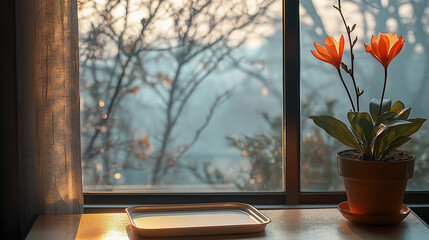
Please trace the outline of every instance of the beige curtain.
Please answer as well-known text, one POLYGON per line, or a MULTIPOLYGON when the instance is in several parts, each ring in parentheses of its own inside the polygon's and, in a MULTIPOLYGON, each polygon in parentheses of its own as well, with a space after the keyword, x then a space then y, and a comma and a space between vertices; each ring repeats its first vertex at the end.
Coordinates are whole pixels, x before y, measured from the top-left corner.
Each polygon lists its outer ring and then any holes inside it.
POLYGON ((17 68, 18 90, 18 135, 19 139, 20 179, 22 223, 25 229, 37 214, 63 214, 82 213, 83 200, 82 191, 79 109, 79 81, 77 11, 76 0, 16 0, 17 68))

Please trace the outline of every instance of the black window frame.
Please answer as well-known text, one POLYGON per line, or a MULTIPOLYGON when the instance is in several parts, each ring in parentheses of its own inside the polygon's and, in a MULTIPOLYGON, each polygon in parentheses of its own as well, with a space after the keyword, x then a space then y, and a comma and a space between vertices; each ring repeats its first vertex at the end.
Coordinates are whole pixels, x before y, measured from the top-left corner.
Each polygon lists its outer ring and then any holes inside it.
MULTIPOLYGON (((84 193, 84 203, 86 208, 105 206, 110 206, 110 208, 117 206, 125 206, 143 204, 168 204, 230 202, 244 202, 256 205, 263 205, 277 207, 302 207, 306 205, 328 205, 337 204, 346 200, 346 193, 341 191, 333 192, 306 192, 301 190, 300 147, 300 123, 301 119, 300 104, 300 25, 299 12, 300 0, 283 0, 283 87, 283 144, 284 187, 283 192, 258 192, 216 193, 122 193, 88 192, 84 193)), ((429 191, 406 191, 404 199, 404 203, 409 204, 429 204, 429 191)))

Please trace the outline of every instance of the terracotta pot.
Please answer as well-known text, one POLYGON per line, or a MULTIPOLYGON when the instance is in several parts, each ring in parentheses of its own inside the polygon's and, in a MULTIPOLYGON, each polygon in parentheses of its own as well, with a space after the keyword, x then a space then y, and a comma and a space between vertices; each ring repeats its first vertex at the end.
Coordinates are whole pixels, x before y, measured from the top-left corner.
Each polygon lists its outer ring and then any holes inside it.
POLYGON ((351 212, 364 215, 396 215, 400 213, 406 186, 407 180, 413 176, 414 168, 415 155, 411 154, 412 156, 411 160, 386 162, 384 161, 365 161, 347 158, 340 156, 341 152, 337 153, 337 160, 338 172, 343 177, 347 196, 351 212))

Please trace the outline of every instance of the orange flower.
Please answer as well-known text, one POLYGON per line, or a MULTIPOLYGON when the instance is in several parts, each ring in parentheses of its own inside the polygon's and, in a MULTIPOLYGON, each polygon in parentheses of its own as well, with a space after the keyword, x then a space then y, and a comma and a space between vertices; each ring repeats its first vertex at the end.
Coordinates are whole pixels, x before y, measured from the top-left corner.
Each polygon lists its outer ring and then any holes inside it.
POLYGON ((338 69, 339 69, 342 60, 342 56, 344 48, 344 38, 345 37, 341 36, 339 44, 338 43, 334 38, 327 36, 325 39, 325 47, 317 43, 313 43, 317 51, 317 54, 315 51, 311 51, 314 56, 320 60, 324 61, 331 64, 338 69))
POLYGON ((379 33, 377 37, 372 36, 371 42, 371 46, 367 43, 365 43, 365 50, 369 53, 385 67, 383 68, 387 68, 390 62, 398 55, 402 48, 404 43, 405 39, 402 39, 402 35, 398 38, 396 33, 392 34, 389 32, 385 33, 379 33))

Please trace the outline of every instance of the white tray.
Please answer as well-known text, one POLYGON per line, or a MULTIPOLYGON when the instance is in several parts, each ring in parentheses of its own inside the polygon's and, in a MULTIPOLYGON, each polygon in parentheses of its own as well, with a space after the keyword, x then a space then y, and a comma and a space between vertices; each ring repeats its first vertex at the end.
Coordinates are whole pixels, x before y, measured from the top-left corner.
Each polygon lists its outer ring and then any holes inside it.
POLYGON ((175 205, 144 206, 132 207, 126 209, 129 219, 134 230, 140 235, 146 237, 163 237, 182 236, 201 235, 230 234, 260 232, 264 230, 267 224, 271 222, 269 218, 265 216, 252 206, 247 204, 239 203, 219 203, 217 204, 197 204, 175 205))

